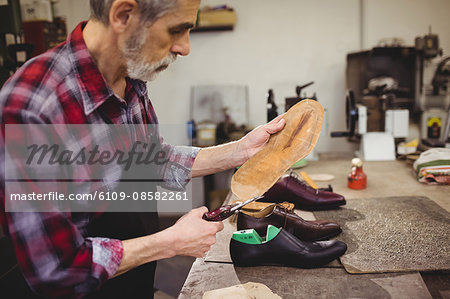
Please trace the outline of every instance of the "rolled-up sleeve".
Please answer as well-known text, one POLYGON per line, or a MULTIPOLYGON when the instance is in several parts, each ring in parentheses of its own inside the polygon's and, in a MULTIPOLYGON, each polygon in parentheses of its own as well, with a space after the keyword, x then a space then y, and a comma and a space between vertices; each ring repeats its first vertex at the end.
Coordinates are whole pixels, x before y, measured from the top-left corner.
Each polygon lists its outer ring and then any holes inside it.
POLYGON ((164 187, 177 190, 182 190, 191 179, 191 173, 195 158, 200 150, 200 148, 187 146, 172 146, 167 144, 163 144, 164 150, 168 155, 167 159, 167 163, 165 163, 162 176, 165 183, 164 187))
POLYGON ((121 262, 123 254, 123 248, 122 243, 120 240, 105 238, 86 238, 92 242, 92 248, 93 276, 99 277, 103 276, 105 270, 106 271, 108 279, 112 277, 116 272, 121 262))

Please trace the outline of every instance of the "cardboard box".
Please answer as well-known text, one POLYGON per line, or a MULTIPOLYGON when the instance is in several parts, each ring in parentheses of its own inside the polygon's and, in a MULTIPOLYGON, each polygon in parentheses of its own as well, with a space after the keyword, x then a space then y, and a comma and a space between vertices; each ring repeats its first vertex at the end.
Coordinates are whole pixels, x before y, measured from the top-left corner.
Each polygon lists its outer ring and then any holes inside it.
POLYGON ((236 13, 232 10, 210 10, 206 11, 199 11, 197 27, 220 26, 232 26, 236 24, 236 13))
POLYGON ((53 22, 53 18, 51 10, 51 6, 50 1, 46 0, 36 0, 34 1, 25 1, 21 5, 21 13, 23 22, 34 21, 44 21, 53 22))

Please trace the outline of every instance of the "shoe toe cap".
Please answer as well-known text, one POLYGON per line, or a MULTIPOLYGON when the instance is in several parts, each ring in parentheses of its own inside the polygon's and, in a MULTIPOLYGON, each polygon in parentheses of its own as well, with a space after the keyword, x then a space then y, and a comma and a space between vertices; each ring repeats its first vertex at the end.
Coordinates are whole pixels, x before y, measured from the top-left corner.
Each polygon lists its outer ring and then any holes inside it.
POLYGON ((326 241, 318 241, 314 243, 319 246, 321 248, 320 250, 320 254, 322 254, 331 258, 334 259, 339 257, 345 253, 347 249, 347 245, 343 242, 338 240, 330 240, 326 241))
POLYGON ((330 207, 335 207, 343 205, 347 204, 346 203, 345 197, 341 195, 335 193, 329 192, 325 192, 327 193, 318 194, 316 198, 316 202, 315 203, 318 208, 321 207, 325 207, 323 208, 330 207))

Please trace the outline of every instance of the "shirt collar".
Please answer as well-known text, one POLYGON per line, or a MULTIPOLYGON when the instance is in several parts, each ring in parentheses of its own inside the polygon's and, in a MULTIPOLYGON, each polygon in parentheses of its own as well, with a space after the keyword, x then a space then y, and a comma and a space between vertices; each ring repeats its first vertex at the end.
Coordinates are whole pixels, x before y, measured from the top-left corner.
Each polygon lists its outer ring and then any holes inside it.
MULTIPOLYGON (((82 31, 87 22, 81 22, 68 37, 68 41, 71 52, 70 58, 75 70, 76 75, 81 91, 81 100, 84 108, 84 112, 87 116, 95 110, 111 97, 115 97, 115 95, 111 88, 108 86, 106 80, 100 72, 87 47, 83 38, 82 31)), ((131 84, 135 92, 141 97, 147 93, 146 85, 144 81, 126 78, 127 80, 127 85, 131 84)))
POLYGON ((132 79, 127 77, 127 83, 131 84, 134 90, 137 94, 140 97, 144 97, 146 94, 147 96, 147 86, 145 82, 141 80, 136 79, 132 79))

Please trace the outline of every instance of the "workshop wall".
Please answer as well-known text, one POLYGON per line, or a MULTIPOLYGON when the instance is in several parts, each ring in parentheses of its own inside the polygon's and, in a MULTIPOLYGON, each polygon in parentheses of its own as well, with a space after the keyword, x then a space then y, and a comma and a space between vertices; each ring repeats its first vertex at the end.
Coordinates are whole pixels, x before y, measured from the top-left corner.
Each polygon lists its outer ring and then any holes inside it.
POLYGON ((413 46, 415 37, 427 35, 429 26, 432 25, 432 32, 439 35, 440 45, 443 49, 444 55, 446 56, 450 55, 450 1, 446 0, 395 0, 397 1, 386 0, 368 1, 363 1, 364 11, 364 16, 363 29, 364 33, 363 44, 365 48, 370 48, 377 44, 381 39, 388 37, 399 37, 403 39, 407 45, 413 46))
MULTIPOLYGON (((335 129, 345 128, 344 117, 345 55, 350 50, 358 50, 359 41, 358 28, 359 0, 341 1, 306 1, 290 0, 281 2, 266 0, 247 0, 245 1, 226 1, 227 4, 235 9, 238 19, 233 31, 198 33, 191 33, 191 55, 181 58, 154 82, 149 84, 150 95, 160 116, 161 121, 178 122, 189 117, 189 93, 191 85, 204 84, 245 84, 249 86, 250 117, 251 125, 258 125, 266 122, 266 98, 268 89, 273 87, 276 104, 284 107, 284 97, 295 96, 295 86, 315 80, 315 84, 304 90, 311 97, 315 90, 320 101, 327 110, 327 123, 335 129), (164 107, 172 107, 164 111, 164 107)), ((329 150, 326 141, 329 130, 326 126, 318 145, 318 150, 329 150)), ((334 149, 347 150, 352 147, 343 139, 338 139, 333 146, 334 149)), ((202 1, 202 5, 216 5, 224 2, 210 0, 202 1)))
MULTIPOLYGON (((295 86, 315 80, 315 84, 303 90, 310 96, 316 91, 319 100, 326 109, 326 122, 317 147, 317 152, 330 151, 347 151, 355 148, 355 144, 349 144, 345 138, 329 138, 329 132, 345 129, 345 73, 347 53, 365 49, 369 49, 377 45, 380 39, 398 37, 404 40, 406 45, 413 45, 415 36, 428 34, 428 25, 432 25, 433 32, 438 34, 445 53, 450 54, 450 19, 447 14, 450 9, 450 0, 399 0, 363 1, 362 23, 360 17, 360 0, 354 0, 300 0, 271 1, 267 0, 229 0, 227 4, 235 9, 238 19, 234 31, 199 33, 191 33, 191 54, 187 57, 182 57, 155 81, 149 84, 150 95, 162 122, 176 123, 189 120, 189 108, 190 86, 200 84, 245 84, 249 85, 250 119, 252 125, 258 125, 266 121, 266 95, 269 88, 274 88, 275 100, 278 105, 284 105, 284 97, 295 95, 295 86)), ((218 0, 203 0, 201 5, 218 5, 226 2, 218 0)))
POLYGON ((69 0, 58 0, 58 3, 56 7, 56 13, 62 16, 66 17, 66 20, 68 31, 69 34, 78 24, 80 22, 88 19, 90 15, 89 0, 75 0, 77 1, 69 0))
MULTIPOLYGON (((317 147, 317 152, 334 151, 347 151, 355 148, 355 144, 349 144, 344 138, 330 139, 329 132, 345 129, 345 70, 347 53, 373 48, 382 39, 395 37, 403 39, 406 46, 413 46, 415 36, 428 34, 428 25, 432 26, 433 33, 438 34, 445 54, 450 55, 450 17, 450 0, 379 0, 375 1, 359 0, 286 0, 282 1, 262 0, 202 0, 202 6, 226 4, 234 8, 238 19, 233 31, 191 33, 191 54, 187 57, 181 57, 153 82, 149 83, 149 93, 161 123, 184 124, 189 120, 190 90, 192 85, 215 84, 243 84, 249 86, 250 122, 254 126, 264 123, 266 119, 266 96, 268 88, 273 88, 277 105, 284 105, 284 97, 295 95, 295 86, 312 81, 316 83, 304 90, 310 97, 315 91, 319 100, 326 110, 326 123, 317 147)), ((61 9, 66 11, 69 31, 81 20, 89 17, 88 0, 76 1, 61 0, 61 9)))

